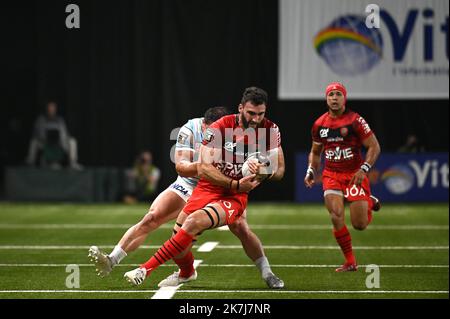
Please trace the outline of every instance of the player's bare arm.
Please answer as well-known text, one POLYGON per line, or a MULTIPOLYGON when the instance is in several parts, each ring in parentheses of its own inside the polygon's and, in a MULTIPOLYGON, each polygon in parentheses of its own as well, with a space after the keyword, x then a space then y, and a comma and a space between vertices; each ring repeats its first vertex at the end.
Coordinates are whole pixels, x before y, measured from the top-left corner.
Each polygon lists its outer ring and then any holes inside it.
POLYGON ((320 167, 320 162, 321 154, 323 150, 323 144, 319 143, 313 141, 312 145, 311 150, 308 157, 308 167, 306 175, 304 179, 305 186, 309 188, 311 188, 315 183, 315 177, 320 167))
POLYGON ((213 163, 219 159, 221 155, 221 150, 202 145, 200 149, 200 157, 198 165, 198 175, 203 178, 209 181, 215 185, 220 186, 227 189, 235 190, 241 192, 246 192, 250 191, 256 187, 260 184, 257 180, 253 180, 256 175, 250 175, 241 179, 238 181, 226 176, 214 167, 213 163))
POLYGON ((379 143, 374 134, 373 134, 367 138, 363 141, 363 145, 367 150, 365 161, 361 167, 355 174, 352 178, 350 184, 360 185, 363 181, 364 177, 375 163, 381 151, 379 143))
POLYGON ((273 181, 277 181, 281 180, 284 176, 285 172, 285 164, 284 153, 281 146, 277 148, 278 162, 278 166, 276 171, 275 172, 269 179, 273 181))
POLYGON ((198 172, 197 167, 198 163, 193 161, 194 151, 192 150, 177 150, 175 153, 175 164, 176 170, 178 174, 179 175, 183 177, 194 177, 198 175, 198 172))

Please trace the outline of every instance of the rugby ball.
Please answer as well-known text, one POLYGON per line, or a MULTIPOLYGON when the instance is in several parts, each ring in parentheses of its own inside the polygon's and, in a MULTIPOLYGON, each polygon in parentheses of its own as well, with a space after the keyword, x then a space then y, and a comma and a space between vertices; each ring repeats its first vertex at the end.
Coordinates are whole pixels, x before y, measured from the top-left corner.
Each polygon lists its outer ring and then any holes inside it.
POLYGON ((271 172, 269 172, 270 160, 266 157, 262 155, 259 153, 254 153, 256 154, 249 155, 246 160, 243 164, 242 169, 242 173, 243 177, 247 176, 252 175, 249 168, 249 163, 253 162, 256 163, 261 163, 266 165, 264 167, 260 167, 259 171, 257 174, 256 178, 259 179, 263 179, 267 177, 267 176, 271 174, 271 172))
POLYGON ((252 158, 248 158, 243 164, 242 169, 242 173, 243 177, 245 177, 253 174, 250 172, 249 165, 250 162, 258 163, 258 159, 254 157, 252 158))

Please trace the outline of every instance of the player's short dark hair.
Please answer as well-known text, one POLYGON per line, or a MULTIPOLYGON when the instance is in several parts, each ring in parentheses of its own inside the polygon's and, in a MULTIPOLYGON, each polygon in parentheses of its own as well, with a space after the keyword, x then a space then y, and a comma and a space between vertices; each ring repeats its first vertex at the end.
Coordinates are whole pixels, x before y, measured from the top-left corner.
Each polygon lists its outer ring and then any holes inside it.
POLYGON ((260 88, 256 87, 248 87, 250 88, 246 88, 244 92, 242 98, 241 103, 243 106, 246 102, 250 102, 255 105, 268 104, 268 96, 267 92, 260 88))
POLYGON ((210 108, 205 112, 204 116, 204 120, 205 124, 209 125, 218 120, 222 117, 231 113, 229 111, 226 107, 220 106, 217 107, 214 107, 210 108))

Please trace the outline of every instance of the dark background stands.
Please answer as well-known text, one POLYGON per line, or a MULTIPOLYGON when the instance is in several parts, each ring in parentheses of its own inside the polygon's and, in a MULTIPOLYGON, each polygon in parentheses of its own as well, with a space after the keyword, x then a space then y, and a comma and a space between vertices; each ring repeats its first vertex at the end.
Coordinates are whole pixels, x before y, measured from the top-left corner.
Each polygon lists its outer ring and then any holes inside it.
MULTIPOLYGON (((296 151, 308 151, 311 143, 310 130, 314 120, 326 110, 325 101, 281 101, 277 100, 278 52, 278 1, 271 0, 187 1, 74 1, 46 0, 23 3, 5 2, 1 4, 5 17, 1 19, 3 88, 0 123, 1 135, 0 165, 18 165, 25 157, 33 123, 45 99, 49 97, 59 100, 60 112, 70 125, 71 133, 78 138, 80 162, 87 166, 105 165, 126 167, 138 151, 145 148, 152 149, 155 161, 164 173, 160 182, 161 187, 169 185, 176 175, 169 153, 175 141, 169 141, 169 133, 176 127, 180 127, 187 119, 200 116, 211 106, 224 105, 236 109, 244 88, 253 85, 264 88, 269 93, 270 103, 267 116, 280 126, 287 167, 285 180, 278 184, 269 185, 254 192, 252 199, 292 200, 294 196, 294 155, 296 151), (81 12, 81 29, 67 29, 65 25, 65 7, 70 3, 79 4, 81 12)), ((365 117, 377 135, 383 151, 396 151, 411 131, 426 145, 426 151, 448 151, 448 100, 350 100, 348 106, 365 117)))

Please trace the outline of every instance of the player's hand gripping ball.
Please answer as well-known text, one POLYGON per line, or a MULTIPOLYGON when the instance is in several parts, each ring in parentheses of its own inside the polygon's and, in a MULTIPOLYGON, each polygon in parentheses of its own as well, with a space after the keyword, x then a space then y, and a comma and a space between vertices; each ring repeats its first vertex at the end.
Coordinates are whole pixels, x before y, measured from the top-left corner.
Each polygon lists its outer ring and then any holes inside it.
POLYGON ((243 177, 250 176, 248 175, 256 174, 256 180, 260 181, 264 180, 272 175, 272 173, 270 170, 270 160, 266 157, 260 154, 256 153, 249 156, 242 166, 242 173, 243 177), (252 172, 250 166, 250 162, 259 166, 256 172, 252 172))

